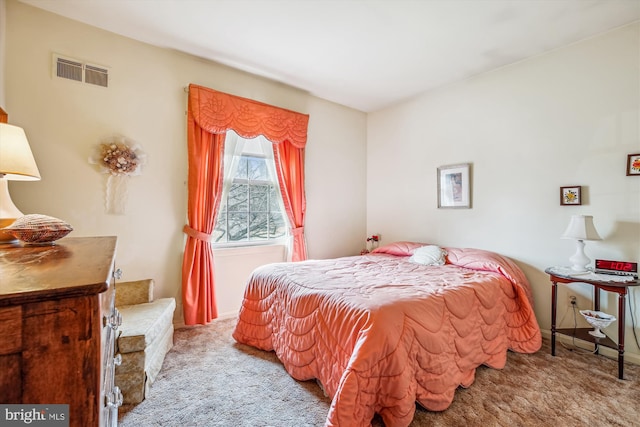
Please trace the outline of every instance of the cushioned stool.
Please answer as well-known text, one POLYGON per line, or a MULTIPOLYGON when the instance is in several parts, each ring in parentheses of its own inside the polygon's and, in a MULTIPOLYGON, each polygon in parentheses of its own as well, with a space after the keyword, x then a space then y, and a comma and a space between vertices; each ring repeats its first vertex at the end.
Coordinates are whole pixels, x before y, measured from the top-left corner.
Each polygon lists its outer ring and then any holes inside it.
POLYGON ((115 383, 120 389, 123 395, 123 403, 128 404, 140 403, 148 393, 152 383, 158 375, 166 354, 173 347, 173 317, 176 305, 174 298, 162 298, 153 300, 153 289, 154 283, 153 279, 116 283, 116 307, 122 315, 122 324, 119 329, 116 352, 122 356, 122 363, 116 367, 115 383))

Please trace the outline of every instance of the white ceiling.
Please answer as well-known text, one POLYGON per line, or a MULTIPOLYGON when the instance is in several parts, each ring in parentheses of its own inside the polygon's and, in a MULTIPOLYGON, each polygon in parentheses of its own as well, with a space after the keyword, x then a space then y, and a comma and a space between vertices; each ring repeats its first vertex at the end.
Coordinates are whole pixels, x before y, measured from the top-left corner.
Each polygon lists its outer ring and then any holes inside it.
POLYGON ((640 19, 640 0, 221 0, 19 0, 24 3, 125 36, 154 45, 179 50, 302 89, 316 96, 366 112, 375 111, 433 88, 476 75, 609 30, 640 19))

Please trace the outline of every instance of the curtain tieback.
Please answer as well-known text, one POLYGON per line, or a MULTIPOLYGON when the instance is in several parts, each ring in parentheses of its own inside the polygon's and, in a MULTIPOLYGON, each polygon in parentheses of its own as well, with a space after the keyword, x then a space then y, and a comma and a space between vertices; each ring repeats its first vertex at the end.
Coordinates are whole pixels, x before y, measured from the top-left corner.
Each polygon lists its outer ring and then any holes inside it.
POLYGON ((183 232, 189 236, 202 241, 207 242, 211 242, 212 238, 212 235, 194 229, 188 225, 184 225, 183 230, 183 232))
POLYGON ((291 231, 291 235, 294 236, 298 236, 303 235, 304 229, 304 227, 298 227, 296 228, 292 228, 291 231))

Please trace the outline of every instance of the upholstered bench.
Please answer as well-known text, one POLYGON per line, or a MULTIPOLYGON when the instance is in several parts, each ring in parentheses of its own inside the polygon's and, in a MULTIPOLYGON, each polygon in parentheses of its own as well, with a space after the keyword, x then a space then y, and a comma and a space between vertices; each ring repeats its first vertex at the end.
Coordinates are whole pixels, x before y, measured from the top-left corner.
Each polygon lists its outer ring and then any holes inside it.
POLYGON ((122 315, 122 324, 119 329, 116 344, 116 353, 120 354, 122 358, 121 364, 116 366, 115 383, 120 389, 123 395, 123 403, 128 404, 140 403, 148 393, 152 383, 158 375, 166 354, 173 347, 173 317, 176 305, 174 298, 167 298, 153 299, 153 291, 154 281, 149 279, 130 282, 116 283, 116 307, 122 315))

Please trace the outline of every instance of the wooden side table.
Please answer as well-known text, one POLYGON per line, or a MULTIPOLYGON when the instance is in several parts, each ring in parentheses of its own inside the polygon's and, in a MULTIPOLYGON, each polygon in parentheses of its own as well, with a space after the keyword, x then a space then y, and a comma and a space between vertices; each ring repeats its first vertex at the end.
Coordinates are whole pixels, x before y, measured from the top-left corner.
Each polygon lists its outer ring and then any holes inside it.
POLYGON ((614 281, 592 280, 588 277, 572 276, 570 269, 562 267, 550 267, 545 270, 545 273, 549 274, 552 286, 551 352, 552 356, 555 356, 555 352, 556 334, 568 335, 592 343, 614 349, 618 350, 618 378, 623 380, 624 368, 624 345, 625 325, 626 297, 628 293, 628 287, 640 286, 640 281, 636 280, 626 282, 614 281), (600 310, 600 291, 613 292, 618 294, 618 345, 608 337, 602 338, 598 338, 587 333, 594 328, 578 328, 556 329, 557 301, 557 283, 567 284, 572 283, 584 283, 594 286, 594 299, 593 303, 595 312, 600 310))

